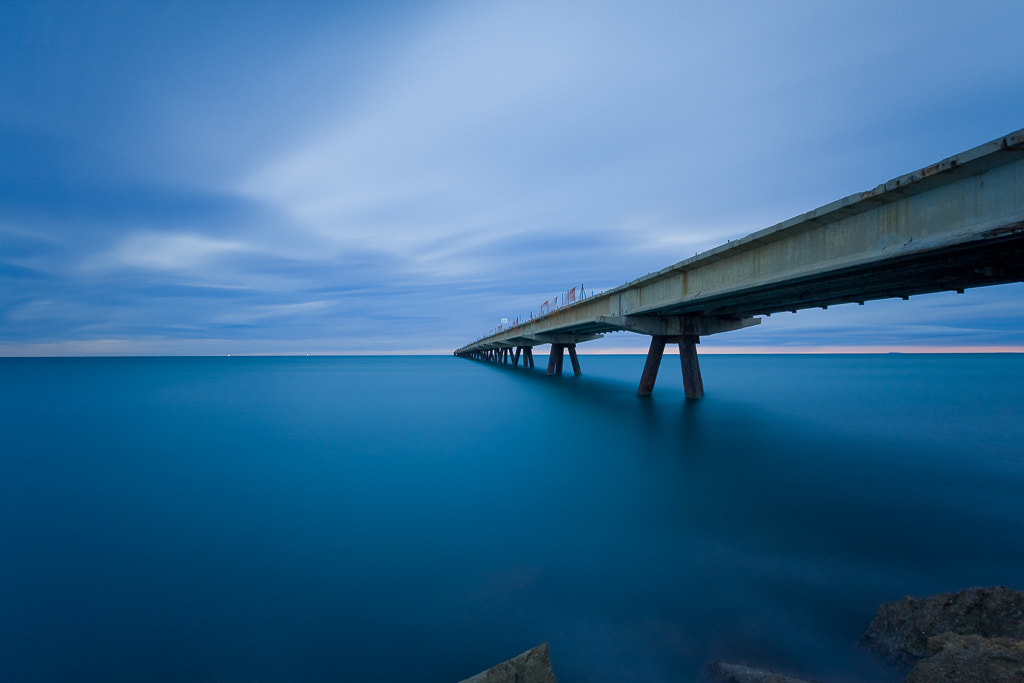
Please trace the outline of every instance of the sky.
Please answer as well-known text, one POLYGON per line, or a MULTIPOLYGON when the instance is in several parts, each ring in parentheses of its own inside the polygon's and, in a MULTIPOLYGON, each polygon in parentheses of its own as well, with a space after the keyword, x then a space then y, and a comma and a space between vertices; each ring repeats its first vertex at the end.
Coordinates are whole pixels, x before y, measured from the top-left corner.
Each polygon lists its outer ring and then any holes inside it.
MULTIPOLYGON (((1024 127, 1024 4, 1019 0, 931 1, 628 2, 493 1, 451 2, 61 2, 6 0, 0 6, 0 356, 448 353, 573 286, 599 292, 1024 127)), ((861 350, 1024 350, 1024 284, 1017 284, 772 316, 756 327, 702 339, 701 352, 861 350)), ((581 352, 643 351, 648 338, 621 332, 581 347, 581 352)))

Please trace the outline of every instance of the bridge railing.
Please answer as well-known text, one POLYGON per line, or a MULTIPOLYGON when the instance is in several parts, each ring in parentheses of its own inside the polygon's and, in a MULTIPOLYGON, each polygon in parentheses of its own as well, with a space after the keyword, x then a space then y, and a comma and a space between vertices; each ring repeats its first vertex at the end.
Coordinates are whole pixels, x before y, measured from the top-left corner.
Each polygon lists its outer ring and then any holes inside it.
POLYGON ((513 318, 502 318, 502 322, 482 336, 478 337, 476 342, 494 335, 548 315, 565 307, 586 299, 597 294, 592 290, 588 293, 583 284, 573 287, 545 301, 539 306, 537 315, 532 311, 527 314, 522 314, 513 318))

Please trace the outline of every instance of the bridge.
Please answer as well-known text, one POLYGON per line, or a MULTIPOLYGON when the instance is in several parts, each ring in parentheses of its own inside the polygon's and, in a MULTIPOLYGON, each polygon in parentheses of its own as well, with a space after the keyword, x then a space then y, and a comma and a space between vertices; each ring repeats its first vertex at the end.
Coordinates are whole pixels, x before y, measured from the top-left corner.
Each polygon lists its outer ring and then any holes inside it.
POLYGON ((547 374, 561 374, 566 350, 576 375, 581 374, 576 345, 615 331, 629 331, 652 336, 638 391, 640 397, 652 393, 666 344, 678 344, 686 399, 698 399, 704 394, 696 348, 701 337, 754 325, 771 313, 899 297, 1024 281, 1024 129, 1006 136, 739 239, 591 297, 575 301, 527 321, 504 327, 455 351, 456 356, 505 363, 533 368, 533 347, 551 344, 547 374))

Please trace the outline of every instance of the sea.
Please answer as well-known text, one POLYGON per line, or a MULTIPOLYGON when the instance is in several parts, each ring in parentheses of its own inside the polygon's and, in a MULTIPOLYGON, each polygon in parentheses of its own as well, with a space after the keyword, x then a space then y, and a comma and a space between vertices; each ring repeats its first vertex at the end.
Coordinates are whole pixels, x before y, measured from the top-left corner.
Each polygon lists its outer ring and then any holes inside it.
POLYGON ((406 681, 455 683, 544 642, 560 683, 699 681, 708 660, 723 660, 834 683, 900 681, 906 671, 889 668, 857 643, 880 604, 901 598, 998 584, 1024 590, 1024 355, 703 355, 704 399, 685 401, 677 356, 666 356, 652 397, 636 398, 643 355, 588 355, 581 349, 582 376, 545 376, 546 356, 531 369, 449 357, 0 358, 0 681, 406 681))

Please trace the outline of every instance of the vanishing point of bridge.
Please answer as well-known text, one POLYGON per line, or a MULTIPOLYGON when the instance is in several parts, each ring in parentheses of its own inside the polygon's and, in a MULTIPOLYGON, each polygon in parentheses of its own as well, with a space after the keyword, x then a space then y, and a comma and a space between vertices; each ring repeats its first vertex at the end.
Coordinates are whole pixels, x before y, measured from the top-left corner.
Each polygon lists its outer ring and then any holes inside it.
POLYGON ((617 287, 484 337, 455 351, 456 356, 519 364, 533 368, 533 346, 551 344, 547 374, 560 374, 566 350, 576 376, 581 372, 575 346, 613 331, 631 331, 652 337, 638 392, 642 397, 652 392, 666 343, 679 344, 685 394, 688 399, 700 398, 704 393, 696 349, 700 337, 761 323, 757 316, 778 312, 897 297, 1024 281, 1024 130, 1018 131, 861 193, 850 196, 617 287))

